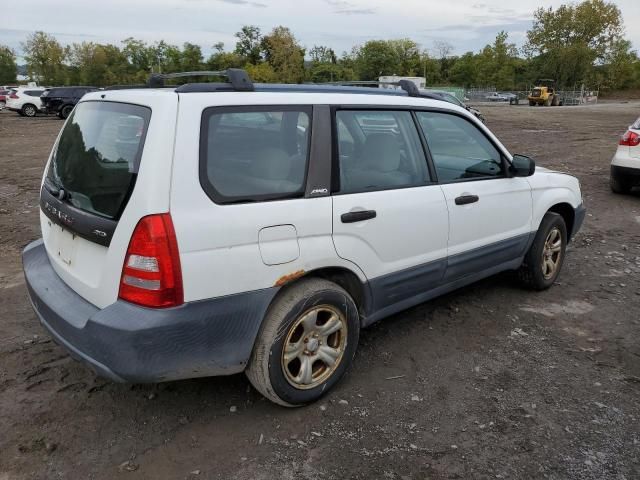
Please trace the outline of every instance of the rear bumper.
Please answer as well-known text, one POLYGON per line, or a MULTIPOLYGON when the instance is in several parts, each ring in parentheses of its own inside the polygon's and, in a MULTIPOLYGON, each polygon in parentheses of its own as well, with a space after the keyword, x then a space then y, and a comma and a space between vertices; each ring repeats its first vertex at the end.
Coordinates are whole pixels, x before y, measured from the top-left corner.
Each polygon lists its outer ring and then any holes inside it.
POLYGON ((616 178, 623 179, 640 183, 640 159, 636 161, 638 162, 637 168, 627 166, 611 165, 610 173, 611 177, 616 178))
POLYGON ((23 253, 23 263, 26 282, 33 307, 43 325, 60 345, 67 349, 72 357, 89 364, 99 375, 121 382, 154 382, 206 376, 227 375, 243 371, 250 357, 254 342, 267 308, 278 289, 273 288, 208 300, 187 303, 179 307, 167 309, 148 309, 119 300, 104 309, 99 309, 85 300, 68 287, 52 269, 42 239, 27 245, 23 253))

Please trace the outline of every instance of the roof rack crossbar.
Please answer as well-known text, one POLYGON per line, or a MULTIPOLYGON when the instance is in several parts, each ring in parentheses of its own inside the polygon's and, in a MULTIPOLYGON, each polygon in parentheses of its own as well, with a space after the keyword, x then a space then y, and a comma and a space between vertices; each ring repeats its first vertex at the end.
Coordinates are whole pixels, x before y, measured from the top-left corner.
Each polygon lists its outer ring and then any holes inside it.
POLYGON ((221 71, 202 71, 182 72, 163 74, 152 74, 147 83, 150 88, 160 88, 165 86, 165 80, 170 79, 188 77, 209 76, 226 77, 228 81, 235 91, 254 91, 254 86, 247 72, 242 69, 231 68, 221 71))
POLYGON ((379 86, 383 85, 396 86, 400 87, 403 90, 411 97, 417 97, 421 95, 418 88, 414 83, 409 80, 402 79, 396 82, 368 81, 348 81, 326 82, 326 84, 344 86, 358 86, 362 85, 367 86, 379 86))

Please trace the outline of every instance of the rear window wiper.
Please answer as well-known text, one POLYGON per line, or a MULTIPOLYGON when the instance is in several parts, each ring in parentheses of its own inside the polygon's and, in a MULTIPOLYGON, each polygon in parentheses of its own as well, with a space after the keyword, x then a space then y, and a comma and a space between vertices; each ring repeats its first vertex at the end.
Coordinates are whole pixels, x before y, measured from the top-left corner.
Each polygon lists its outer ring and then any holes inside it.
POLYGON ((71 193, 65 190, 61 187, 54 184, 49 178, 45 178, 44 185, 45 188, 49 193, 57 198, 61 201, 68 200, 71 198, 71 193))

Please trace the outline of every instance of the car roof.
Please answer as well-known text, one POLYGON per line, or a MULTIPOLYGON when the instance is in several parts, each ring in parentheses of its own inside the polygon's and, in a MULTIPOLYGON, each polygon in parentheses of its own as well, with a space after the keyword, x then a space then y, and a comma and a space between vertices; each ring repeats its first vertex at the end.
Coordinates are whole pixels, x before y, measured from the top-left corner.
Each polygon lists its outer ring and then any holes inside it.
POLYGON ((312 105, 316 104, 351 105, 374 107, 378 105, 383 106, 407 106, 444 108, 461 112, 467 113, 465 109, 439 99, 434 99, 419 97, 412 97, 401 91, 388 90, 395 93, 385 93, 378 91, 386 89, 377 89, 358 87, 343 87, 312 85, 276 85, 262 86, 257 83, 255 91, 244 92, 238 91, 223 91, 176 93, 174 88, 161 88, 155 89, 149 88, 110 90, 91 92, 84 96, 82 101, 93 101, 97 100, 116 101, 129 103, 146 104, 145 99, 158 98, 182 98, 181 103, 195 101, 207 106, 279 105, 312 105))

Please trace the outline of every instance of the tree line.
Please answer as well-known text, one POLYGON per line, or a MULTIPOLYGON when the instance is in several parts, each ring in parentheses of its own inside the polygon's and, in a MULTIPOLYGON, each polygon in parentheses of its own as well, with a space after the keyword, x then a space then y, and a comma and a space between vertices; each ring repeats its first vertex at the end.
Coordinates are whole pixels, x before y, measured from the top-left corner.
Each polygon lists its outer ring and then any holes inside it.
MULTIPOLYGON (((603 0, 586 0, 581 3, 562 5, 557 8, 538 8, 533 15, 533 24, 521 49, 509 41, 508 32, 498 32, 493 42, 476 52, 452 55, 453 48, 448 42, 436 41, 431 49, 426 49, 410 38, 371 40, 339 55, 329 46, 316 45, 308 49, 301 45, 289 28, 279 25, 266 34, 255 25, 245 25, 235 34, 236 42, 231 50, 221 42, 213 44, 213 53, 205 58, 201 46, 187 42, 180 47, 161 40, 151 44, 130 36, 119 45, 84 42, 63 46, 53 35, 39 31, 29 35, 22 45, 28 75, 44 85, 91 85, 98 86, 144 83, 150 73, 245 68, 255 82, 279 82, 288 83, 375 80, 382 75, 425 76, 428 85, 493 86, 500 90, 523 90, 540 78, 553 78, 562 86, 569 88, 583 84, 604 89, 640 88, 640 59, 625 36, 621 11, 614 3, 603 0)), ((0 46, 0 84, 11 83, 16 79, 16 55, 9 47, 0 46)))

